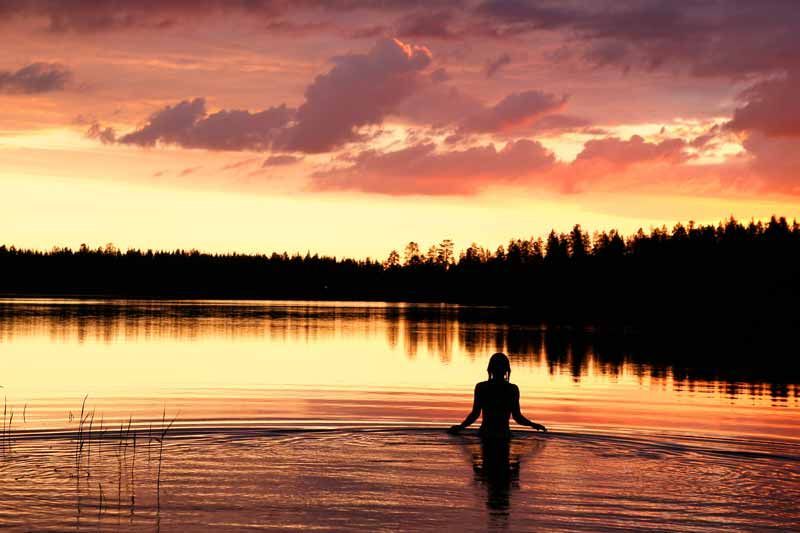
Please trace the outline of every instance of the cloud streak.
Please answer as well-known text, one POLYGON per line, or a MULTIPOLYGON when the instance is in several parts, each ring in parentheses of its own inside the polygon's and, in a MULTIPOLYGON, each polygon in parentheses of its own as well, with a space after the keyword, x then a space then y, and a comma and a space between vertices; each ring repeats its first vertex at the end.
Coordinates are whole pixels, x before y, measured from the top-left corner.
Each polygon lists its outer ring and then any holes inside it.
POLYGON ((56 63, 50 63, 36 62, 23 67, 15 71, 0 71, 0 93, 11 94, 37 94, 64 90, 73 77, 72 72, 64 66, 56 63))
POLYGON ((298 163, 304 158, 290 155, 275 155, 269 157, 263 162, 262 167, 263 168, 279 166, 285 166, 292 165, 298 163))
POLYGON ((511 63, 511 56, 507 53, 505 53, 492 60, 487 63, 485 70, 485 74, 487 78, 492 78, 503 68, 511 63))
MULTIPOLYGON (((56 0, 1 0, 0 5, 0 15, 7 17, 41 17, 47 21, 47 29, 52 32, 91 33, 145 28, 160 30, 169 29, 188 21, 224 15, 241 15, 255 21, 273 23, 295 12, 305 11, 318 12, 349 12, 360 10, 396 12, 415 7, 416 1, 403 5, 387 2, 376 2, 372 0, 149 0, 118 0, 114 1, 78 0, 63 2, 56 0)), ((431 0, 430 5, 442 4, 453 5, 451 0, 441 1, 431 0)))

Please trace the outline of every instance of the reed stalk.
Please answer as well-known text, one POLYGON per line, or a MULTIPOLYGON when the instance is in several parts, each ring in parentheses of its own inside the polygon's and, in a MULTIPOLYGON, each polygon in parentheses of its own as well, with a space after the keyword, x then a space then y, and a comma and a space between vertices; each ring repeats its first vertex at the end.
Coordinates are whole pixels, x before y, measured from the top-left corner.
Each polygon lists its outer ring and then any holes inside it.
POLYGON ((166 422, 165 417, 165 408, 162 414, 162 427, 158 441, 159 443, 159 452, 157 472, 157 513, 160 513, 160 490, 161 470, 163 458, 163 448, 167 433, 173 424, 177 416, 172 419, 169 423, 165 425, 166 422))
POLYGON ((3 417, 2 432, 0 432, 0 449, 2 449, 4 456, 6 449, 6 426, 7 404, 7 398, 8 397, 4 396, 3 417))
POLYGON ((13 443, 11 431, 11 427, 13 420, 14 416, 14 412, 13 407, 10 411, 10 416, 7 431, 7 443, 8 453, 10 454, 12 450, 12 445, 13 443))

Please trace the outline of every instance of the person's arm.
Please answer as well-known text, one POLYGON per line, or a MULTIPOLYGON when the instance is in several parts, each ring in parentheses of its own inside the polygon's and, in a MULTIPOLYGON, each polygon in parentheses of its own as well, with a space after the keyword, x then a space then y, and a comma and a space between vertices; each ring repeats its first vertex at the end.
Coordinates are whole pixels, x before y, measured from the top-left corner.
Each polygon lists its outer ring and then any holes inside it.
POLYGON ((474 391, 474 397, 472 410, 467 416, 461 424, 451 426, 448 431, 452 433, 456 433, 467 427, 477 420, 481 412, 480 384, 477 384, 474 391))
POLYGON ((524 416, 521 412, 519 401, 519 396, 520 396, 518 387, 514 384, 513 389, 512 417, 519 425, 528 426, 538 431, 542 431, 546 432, 547 430, 543 425, 533 422, 524 416))

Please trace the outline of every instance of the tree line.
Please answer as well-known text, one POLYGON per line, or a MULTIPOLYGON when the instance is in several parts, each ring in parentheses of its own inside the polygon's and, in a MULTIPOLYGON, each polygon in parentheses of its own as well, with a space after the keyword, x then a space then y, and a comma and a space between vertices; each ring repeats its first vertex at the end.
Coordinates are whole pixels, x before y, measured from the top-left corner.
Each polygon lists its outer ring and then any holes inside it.
POLYGON ((415 241, 390 253, 386 260, 340 258, 308 254, 211 254, 193 250, 160 251, 132 249, 122 251, 110 244, 101 248, 55 248, 46 252, 0 245, 0 291, 8 295, 93 295, 97 296, 402 300, 505 305, 534 318, 550 320, 622 320, 631 322, 668 319, 675 323, 794 323, 800 291, 800 224, 773 216, 768 222, 741 223, 733 218, 714 225, 678 224, 671 229, 663 227, 624 236, 615 230, 589 234, 577 225, 568 233, 551 232, 546 238, 514 239, 492 250, 473 244, 458 253, 449 238, 423 251, 415 241))

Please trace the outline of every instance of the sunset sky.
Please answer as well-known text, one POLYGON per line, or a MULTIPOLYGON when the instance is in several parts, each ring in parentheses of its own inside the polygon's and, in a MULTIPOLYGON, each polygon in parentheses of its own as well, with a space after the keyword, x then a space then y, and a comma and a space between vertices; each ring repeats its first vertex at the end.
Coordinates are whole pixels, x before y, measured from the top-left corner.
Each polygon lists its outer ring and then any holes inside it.
POLYGON ((382 258, 412 239, 424 247, 450 237, 460 249, 473 242, 493 248, 513 237, 528 237, 581 224, 587 231, 616 228, 624 232, 682 221, 714 222, 731 215, 744 219, 800 215, 800 6, 794 0, 556 1, 185 0, 0 0, 0 26, 4 36, 0 59, 0 243, 44 249, 80 244, 254 252, 293 251, 382 258))

